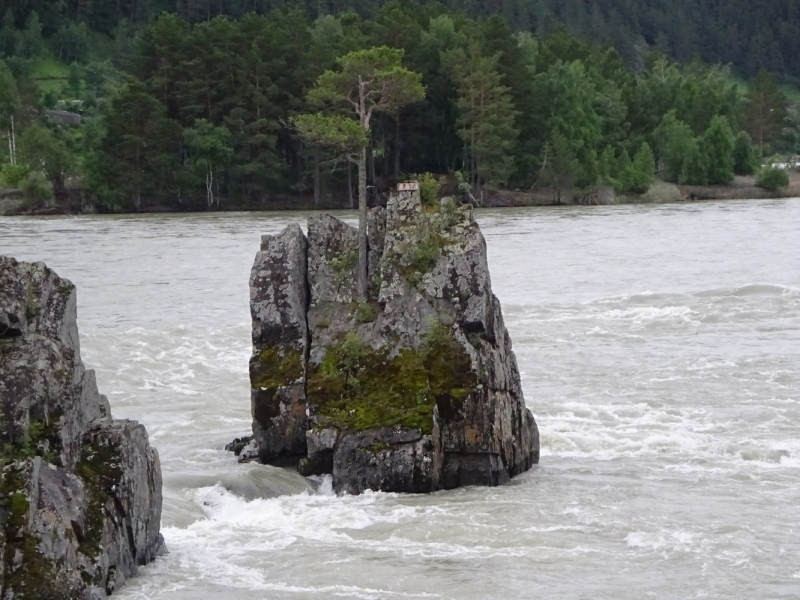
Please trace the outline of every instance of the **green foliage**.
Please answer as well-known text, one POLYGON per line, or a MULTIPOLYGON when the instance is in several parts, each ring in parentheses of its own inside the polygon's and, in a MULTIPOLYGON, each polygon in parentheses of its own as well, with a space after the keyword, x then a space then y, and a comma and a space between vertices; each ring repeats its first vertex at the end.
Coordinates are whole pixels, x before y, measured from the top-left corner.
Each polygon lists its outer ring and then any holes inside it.
POLYGON ((691 144, 687 146, 686 152, 680 179, 680 183, 691 185, 708 185, 709 158, 703 152, 696 140, 693 140, 691 144))
POLYGON ((73 173, 76 167, 75 155, 68 146, 66 140, 68 134, 61 129, 51 130, 43 124, 35 123, 25 130, 19 140, 19 150, 20 160, 26 164, 31 173, 42 171, 50 183, 53 193, 57 196, 63 195, 67 177, 73 173))
MULTIPOLYGON (((436 3, 340 1, 336 3, 224 2, 209 12, 195 2, 165 3, 154 0, 125 3, 98 0, 57 10, 42 0, 28 0, 5 12, 0 31, 0 135, 5 155, 13 115, 18 138, 44 108, 63 108, 59 100, 74 97, 84 100, 84 124, 64 136, 48 127, 73 157, 65 177, 90 189, 104 211, 146 210, 149 204, 181 209, 219 203, 219 198, 268 204, 274 195, 303 194, 312 185, 343 201, 349 161, 366 162, 362 149, 371 157, 366 187, 382 193, 400 173, 463 173, 462 191, 479 194, 485 184, 527 189, 551 187, 554 200, 601 183, 620 189, 644 189, 647 169, 634 169, 637 154, 645 141, 654 151, 658 175, 677 184, 728 181, 727 134, 715 118, 724 116, 734 137, 733 172, 750 172, 754 161, 739 132, 747 130, 760 152, 794 153, 800 148, 800 121, 781 89, 781 76, 800 72, 794 27, 796 15, 788 0, 748 3, 737 0, 710 9, 685 0, 669 3, 593 3, 515 0, 436 3), (691 60, 695 57, 733 64, 733 71, 691 60), (743 98, 734 76, 753 77, 743 98), (360 102, 358 77, 370 87, 360 102), (619 165, 626 152, 632 164, 619 165), (643 54, 642 38, 652 47, 643 54)), ((48 172, 57 197, 67 196, 56 172, 48 172)))
POLYGON ((575 154, 572 146, 567 138, 557 131, 552 136, 551 142, 546 145, 543 151, 541 160, 542 164, 541 180, 543 184, 551 186, 555 191, 555 200, 560 203, 564 192, 571 196, 576 181, 580 176, 582 165, 575 154))
POLYGON ((297 115, 292 121, 298 133, 309 143, 330 146, 345 154, 352 154, 367 145, 366 133, 358 121, 339 115, 328 115, 319 113, 297 115))
POLYGON ((745 100, 746 104, 746 113, 745 117, 747 131, 755 142, 763 156, 765 146, 778 137, 782 132, 787 116, 787 101, 774 78, 768 73, 762 69, 750 84, 745 100))
POLYGON ((53 198, 53 189, 51 184, 38 172, 30 172, 22 183, 21 188, 27 207, 35 209, 43 207, 45 203, 53 198))
POLYGON ((374 322, 377 318, 377 310, 373 305, 366 303, 361 303, 356 310, 355 319, 356 323, 362 324, 374 322))
POLYGON ((333 276, 334 280, 339 287, 352 280, 358 263, 358 253, 357 249, 350 249, 342 252, 331 259, 331 266, 333 270, 333 276))
POLYGON ((736 138, 733 152, 734 170, 734 174, 742 176, 749 176, 754 174, 759 166, 755 148, 749 135, 744 131, 740 131, 736 138))
POLYGON ((68 62, 85 62, 89 56, 90 48, 89 30, 85 22, 64 21, 59 27, 52 39, 54 45, 59 59, 68 62))
POLYGON ((765 190, 773 192, 788 187, 789 183, 788 175, 784 169, 773 167, 766 167, 759 172, 755 182, 757 186, 765 190))
POLYGON ((28 176, 28 167, 23 164, 12 165, 10 164, 5 164, 0 172, 0 180, 6 185, 12 188, 19 188, 28 176))
POLYGON ((5 128, 10 126, 10 118, 20 109, 20 100, 17 85, 14 76, 4 61, 0 60, 0 126, 5 128))
POLYGON ((113 204, 120 203, 137 211, 142 209, 148 198, 158 198, 179 188, 174 175, 179 171, 178 161, 182 135, 178 124, 168 119, 164 108, 157 100, 148 94, 143 84, 137 81, 131 81, 120 89, 104 108, 104 128, 97 137, 90 161, 93 174, 89 181, 94 192, 107 198, 113 204))
POLYGON ((735 137, 727 119, 723 116, 716 116, 712 120, 700 143, 700 150, 705 155, 707 162, 707 179, 710 184, 726 184, 734 180, 734 171, 735 159, 734 155, 735 137))
POLYGON ((437 177, 428 172, 414 177, 419 183, 421 203, 425 206, 435 206, 438 202, 441 185, 437 177))
POLYGON ((503 85, 498 65, 502 54, 484 55, 478 45, 474 44, 466 51, 461 48, 452 50, 446 54, 446 61, 458 93, 458 132, 470 159, 465 166, 471 181, 480 188, 481 183, 505 184, 514 172, 514 159, 512 154, 519 131, 514 127, 518 113, 514 107, 509 87, 503 85))
POLYGON ((300 351, 290 348, 272 346, 264 349, 251 365, 251 386, 255 389, 259 389, 273 392, 279 388, 296 382, 302 378, 303 371, 302 362, 302 355, 300 351))
MULTIPOLYGON (((198 119, 192 128, 188 129, 184 132, 184 139, 189 155, 189 161, 193 168, 194 184, 197 185, 204 180, 206 191, 208 208, 215 203, 215 185, 218 190, 219 184, 220 171, 226 167, 232 159, 233 151, 230 145, 231 132, 224 126, 215 126, 205 119, 198 119)), ((219 196, 216 194, 216 203, 219 207, 219 196)))
POLYGON ((412 268, 418 272, 425 273, 433 269, 437 262, 441 252, 439 247, 432 239, 428 238, 423 240, 415 247, 412 262, 412 268))
POLYGON ((677 118, 677 111, 673 109, 665 114, 659 125, 653 133, 663 168, 662 177, 667 181, 675 183, 684 183, 686 172, 686 164, 689 156, 697 152, 697 143, 689 126, 677 118))
POLYGON ((655 170, 655 160, 649 145, 645 141, 635 156, 633 160, 623 167, 620 172, 617 192, 623 193, 629 193, 644 194, 648 190, 655 180, 654 174, 655 170))
POLYGON ((328 347, 322 364, 312 370, 308 384, 308 400, 315 406, 322 425, 357 431, 386 426, 401 426, 429 433, 433 427, 433 411, 438 404, 440 412, 450 414, 461 407, 476 385, 476 377, 472 371, 469 356, 447 330, 437 323, 425 337, 420 350, 404 349, 392 354, 387 347, 376 350, 366 345, 352 332, 340 343, 328 347))

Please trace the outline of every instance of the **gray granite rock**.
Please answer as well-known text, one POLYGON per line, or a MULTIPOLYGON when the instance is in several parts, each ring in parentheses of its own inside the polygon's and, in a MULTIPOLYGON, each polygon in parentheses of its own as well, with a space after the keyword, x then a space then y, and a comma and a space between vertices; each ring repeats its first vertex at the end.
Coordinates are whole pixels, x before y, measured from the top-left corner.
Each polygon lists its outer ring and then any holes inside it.
MULTIPOLYGON (((484 239, 471 212, 445 199, 437 209, 422 208, 418 192, 411 187, 392 196, 386 209, 372 209, 367 220, 370 291, 368 302, 356 302, 357 230, 328 215, 309 218, 307 254, 307 334, 303 365, 304 422, 291 431, 304 434, 300 472, 305 475, 332 474, 334 490, 355 494, 367 489, 401 492, 426 492, 472 484, 497 485, 530 468, 540 457, 537 425, 523 398, 518 368, 499 302, 492 291, 484 239)), ((282 286, 300 278, 301 261, 282 251, 258 258, 256 262, 277 276, 270 280, 282 286)), ((258 419, 253 421, 261 459, 273 463, 279 458, 266 441, 258 436, 258 419)), ((293 321, 303 318, 276 294, 268 309, 279 316, 291 311, 293 321)), ((263 242, 283 249, 287 232, 263 242)), ((272 344, 294 343, 293 328, 272 344)), ((254 319, 254 331, 261 327, 254 319)))
POLYGON ((300 227, 288 226, 279 236, 263 236, 261 248, 257 255, 251 272, 250 285, 251 311, 253 322, 253 353, 250 364, 251 395, 253 419, 253 432, 260 459, 265 463, 298 458, 306 454, 307 413, 304 382, 308 337, 306 314, 308 301, 307 282, 307 240, 300 227))
POLYGON ((2 415, 1 435, 3 446, 0 521, 2 533, 2 599, 102 598, 120 587, 139 568, 166 550, 159 531, 161 512, 161 473, 157 453, 149 445, 146 429, 134 421, 112 421, 107 399, 98 393, 93 371, 86 370, 81 360, 77 324, 75 287, 41 263, 31 264, 0 256, 0 408, 2 415))

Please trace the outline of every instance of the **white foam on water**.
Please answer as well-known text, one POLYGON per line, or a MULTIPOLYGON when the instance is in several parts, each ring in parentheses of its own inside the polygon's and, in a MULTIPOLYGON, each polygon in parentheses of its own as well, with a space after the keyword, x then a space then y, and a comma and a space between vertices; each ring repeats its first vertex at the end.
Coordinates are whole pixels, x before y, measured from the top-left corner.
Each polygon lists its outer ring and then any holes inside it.
POLYGON ((221 447, 250 430, 248 361, 251 350, 247 279, 261 233, 275 233, 306 215, 280 214, 0 219, 1 249, 22 259, 43 260, 77 284, 83 362, 97 371, 100 390, 109 396, 115 417, 142 420, 161 456, 165 485, 164 534, 171 553, 143 569, 118 596, 135 600, 385 598, 524 599, 541 592, 554 599, 800 598, 798 524, 800 520, 800 267, 795 250, 800 234, 800 200, 756 202, 550 210, 530 209, 479 214, 487 239, 493 281, 516 352, 526 398, 541 429, 541 465, 499 489, 468 488, 421 497, 370 493, 357 498, 334 496, 330 476, 309 481, 288 470, 239 463, 221 447))

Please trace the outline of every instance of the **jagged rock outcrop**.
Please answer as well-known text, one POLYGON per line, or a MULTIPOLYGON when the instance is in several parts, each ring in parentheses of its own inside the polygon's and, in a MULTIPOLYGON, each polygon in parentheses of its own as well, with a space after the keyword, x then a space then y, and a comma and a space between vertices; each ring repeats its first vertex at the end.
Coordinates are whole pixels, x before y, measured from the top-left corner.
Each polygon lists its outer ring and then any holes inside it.
POLYGON ((156 451, 149 446, 146 428, 134 421, 112 420, 107 399, 98 393, 93 370, 86 370, 81 360, 77 324, 75 287, 41 263, 31 264, 0 256, 0 398, 2 447, 0 493, 0 552, 3 558, 0 573, 3 600, 99 599, 111 594, 141 567, 165 551, 160 525, 162 497, 160 464, 156 451))
POLYGON ((331 473, 335 490, 356 494, 366 489, 403 492, 425 492, 471 484, 498 485, 538 463, 539 443, 537 425, 524 402, 517 365, 498 299, 492 293, 484 238, 470 212, 445 199, 439 208, 422 207, 418 192, 412 189, 392 196, 387 207, 370 210, 367 226, 369 245, 369 299, 360 303, 357 294, 358 231, 327 214, 309 218, 307 240, 297 225, 276 236, 264 236, 251 279, 254 354, 251 363, 254 438, 262 463, 280 463, 288 459, 299 460, 299 471, 305 475, 331 473))

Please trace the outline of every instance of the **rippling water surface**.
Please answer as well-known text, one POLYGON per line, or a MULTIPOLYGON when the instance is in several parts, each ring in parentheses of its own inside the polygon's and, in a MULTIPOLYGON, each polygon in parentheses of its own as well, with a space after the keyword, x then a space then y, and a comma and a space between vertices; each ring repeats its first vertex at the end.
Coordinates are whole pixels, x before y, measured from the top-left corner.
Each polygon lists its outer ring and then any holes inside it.
POLYGON ((161 455, 165 488, 163 527, 170 554, 147 568, 118 596, 122 599, 316 599, 320 598, 569 599, 800 598, 800 199, 644 207, 497 210, 478 215, 488 243, 494 288, 501 300, 520 366, 527 401, 542 433, 542 464, 505 487, 464 489, 423 496, 376 494, 338 498, 327 481, 308 481, 285 469, 239 464, 222 446, 250 427, 247 367, 249 352, 248 274, 261 235, 306 218, 300 213, 0 219, 0 252, 26 260, 42 260, 78 285, 80 327, 84 361, 97 370, 100 388, 110 399, 114 416, 143 421, 161 455))

